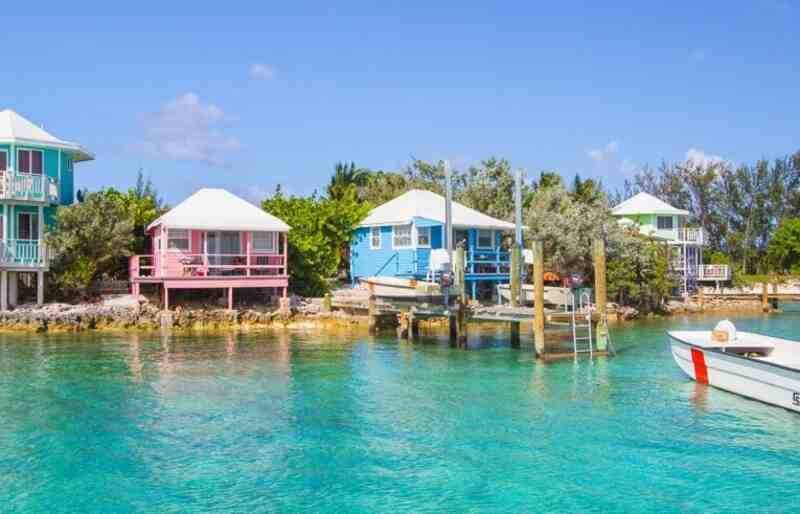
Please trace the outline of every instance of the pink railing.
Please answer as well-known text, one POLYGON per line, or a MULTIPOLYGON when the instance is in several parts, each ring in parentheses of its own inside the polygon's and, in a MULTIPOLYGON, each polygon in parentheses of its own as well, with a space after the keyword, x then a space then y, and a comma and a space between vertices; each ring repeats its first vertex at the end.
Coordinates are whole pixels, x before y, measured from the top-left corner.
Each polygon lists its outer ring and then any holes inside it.
POLYGON ((130 278, 163 277, 179 278, 190 277, 195 278, 229 276, 279 276, 287 274, 284 255, 276 254, 199 254, 172 252, 167 252, 164 256, 158 255, 136 255, 131 257, 129 263, 130 278))

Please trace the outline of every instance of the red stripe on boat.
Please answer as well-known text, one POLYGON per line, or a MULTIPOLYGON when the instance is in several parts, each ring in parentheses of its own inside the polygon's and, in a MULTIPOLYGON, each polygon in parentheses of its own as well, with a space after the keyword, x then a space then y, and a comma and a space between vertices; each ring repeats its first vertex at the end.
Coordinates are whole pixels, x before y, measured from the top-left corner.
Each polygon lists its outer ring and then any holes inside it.
POLYGON ((708 384, 708 372, 704 357, 704 355, 702 351, 695 349, 691 349, 692 362, 693 362, 696 381, 704 384, 708 384))

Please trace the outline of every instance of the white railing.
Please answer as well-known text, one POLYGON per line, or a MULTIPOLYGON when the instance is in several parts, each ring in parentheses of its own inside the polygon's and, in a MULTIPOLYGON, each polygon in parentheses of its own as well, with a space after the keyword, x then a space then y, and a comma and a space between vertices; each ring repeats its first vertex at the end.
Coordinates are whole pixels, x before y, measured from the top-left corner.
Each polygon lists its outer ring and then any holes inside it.
POLYGON ((677 236, 676 240, 680 242, 685 242, 694 244, 705 245, 707 240, 705 232, 702 228, 689 228, 685 227, 677 229, 677 236))
POLYGON ((697 280, 704 281, 725 281, 731 279, 730 268, 728 265, 700 265, 698 268, 697 280))
POLYGON ((59 193, 57 181, 45 175, 38 175, 26 173, 17 173, 12 170, 7 170, 0 173, 0 198, 11 200, 36 201, 40 202, 57 203, 59 199, 59 193))
POLYGON ((7 266, 40 267, 45 267, 47 263, 47 253, 46 246, 37 240, 8 239, 10 240, 0 241, 0 265, 7 266))

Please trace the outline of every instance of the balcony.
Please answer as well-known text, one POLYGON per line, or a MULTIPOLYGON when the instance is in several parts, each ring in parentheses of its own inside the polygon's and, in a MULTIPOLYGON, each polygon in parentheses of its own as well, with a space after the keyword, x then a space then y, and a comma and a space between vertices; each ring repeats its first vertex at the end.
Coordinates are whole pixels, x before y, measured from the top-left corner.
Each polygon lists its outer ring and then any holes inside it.
POLYGON ((696 245, 703 246, 707 244, 707 236, 705 232, 702 228, 692 227, 680 227, 682 228, 663 229, 659 229, 649 232, 649 235, 664 240, 670 244, 679 244, 696 245))
POLYGON ((726 281, 731 278, 730 267, 727 265, 699 265, 697 272, 697 281, 726 281))
POLYGON ((17 173, 12 170, 7 170, 4 172, 0 172, 0 199, 48 203, 58 203, 59 199, 59 190, 57 181, 45 175, 39 175, 24 173, 17 173))
POLYGON ((48 263, 47 249, 45 245, 37 240, 8 239, 10 240, 0 241, 0 266, 4 267, 23 268, 46 268, 48 263))
POLYGON ((134 255, 129 258, 129 274, 132 279, 192 279, 202 281, 206 279, 217 279, 221 277, 242 277, 246 278, 285 277, 287 273, 285 256, 281 254, 214 254, 200 253, 196 254, 167 252, 164 256, 157 253, 153 255, 134 255))

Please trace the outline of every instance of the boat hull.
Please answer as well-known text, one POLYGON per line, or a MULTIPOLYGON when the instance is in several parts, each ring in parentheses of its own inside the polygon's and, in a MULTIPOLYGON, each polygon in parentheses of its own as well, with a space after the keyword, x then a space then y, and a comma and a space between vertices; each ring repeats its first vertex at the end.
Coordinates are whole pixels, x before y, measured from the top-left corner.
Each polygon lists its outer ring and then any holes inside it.
MULTIPOLYGON (((361 287, 367 290, 374 296, 388 299, 409 300, 431 303, 440 303, 444 301, 444 295, 438 283, 391 277, 368 277, 359 280, 361 287)), ((451 287, 449 294, 450 298, 454 298, 459 293, 455 287, 451 287)))
POLYGON ((671 351, 674 359, 682 371, 692 379, 735 394, 800 413, 800 371, 771 363, 690 343, 670 335, 671 351))
MULTIPOLYGON (((572 304, 570 297, 571 291, 567 288, 551 286, 544 286, 545 304, 559 307, 568 306, 572 304)), ((521 288, 522 297, 521 300, 524 305, 533 305, 535 302, 535 293, 533 285, 525 284, 521 288)), ((502 284, 498 286, 498 291, 503 300, 510 301, 510 286, 507 284, 502 284)))

